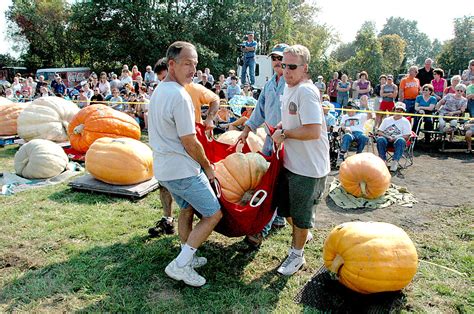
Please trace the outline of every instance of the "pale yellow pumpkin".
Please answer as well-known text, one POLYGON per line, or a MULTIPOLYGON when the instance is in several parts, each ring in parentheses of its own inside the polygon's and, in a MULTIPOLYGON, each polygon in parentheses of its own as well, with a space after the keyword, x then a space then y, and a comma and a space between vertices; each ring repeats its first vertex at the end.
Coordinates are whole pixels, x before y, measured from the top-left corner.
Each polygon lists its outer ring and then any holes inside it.
MULTIPOLYGON (((234 145, 237 141, 242 132, 237 130, 231 130, 221 134, 216 141, 230 145, 234 145)), ((253 152, 257 152, 262 151, 262 149, 264 142, 261 138, 252 132, 249 132, 247 139, 247 143, 252 153, 253 152)), ((243 144, 239 143, 236 148, 237 151, 242 151, 243 144)))
POLYGON ((387 191, 390 186, 391 180, 391 176, 384 161, 379 157, 371 153, 360 153, 348 157, 341 165, 339 171, 339 177, 341 184, 345 191, 357 197, 363 197, 369 199, 374 199, 380 197, 387 191))
POLYGON ((348 222, 335 227, 326 238, 323 249, 323 257, 326 268, 337 274, 342 284, 355 291, 365 294, 400 290, 409 284, 417 272, 418 258, 415 246, 404 230, 392 224, 380 222, 348 222))
POLYGON ((225 199, 231 203, 244 204, 250 200, 256 188, 259 184, 262 178, 268 169, 269 164, 264 157, 257 153, 249 153, 245 154, 241 153, 235 153, 228 156, 224 159, 215 164, 215 169, 216 177, 221 187, 222 193, 225 199))
POLYGON ((16 174, 25 178, 32 179, 45 179, 53 177, 60 174, 66 169, 68 162, 68 157, 62 148, 57 144, 48 140, 39 139, 35 139, 21 146, 14 158, 14 166, 16 174))
POLYGON ((67 130, 69 123, 72 119, 79 111, 78 106, 72 102, 59 97, 51 96, 36 99, 22 111, 17 120, 18 135, 26 141, 29 141, 33 139, 47 139, 56 142, 63 142, 68 140, 67 130))
POLYGON ((117 185, 128 185, 137 184, 149 180, 153 177, 153 159, 152 150, 145 144, 137 140, 130 138, 117 138, 103 137, 94 141, 87 152, 85 158, 85 166, 87 171, 95 178, 110 184, 117 185))

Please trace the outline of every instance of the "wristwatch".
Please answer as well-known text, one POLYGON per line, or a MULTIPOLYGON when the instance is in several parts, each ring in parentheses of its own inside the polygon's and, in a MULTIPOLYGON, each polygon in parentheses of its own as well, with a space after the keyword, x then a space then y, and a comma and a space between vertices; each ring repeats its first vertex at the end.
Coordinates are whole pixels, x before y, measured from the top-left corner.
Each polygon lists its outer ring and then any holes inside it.
POLYGON ((286 137, 285 133, 284 135, 285 129, 282 129, 280 135, 280 137, 284 140, 286 137))

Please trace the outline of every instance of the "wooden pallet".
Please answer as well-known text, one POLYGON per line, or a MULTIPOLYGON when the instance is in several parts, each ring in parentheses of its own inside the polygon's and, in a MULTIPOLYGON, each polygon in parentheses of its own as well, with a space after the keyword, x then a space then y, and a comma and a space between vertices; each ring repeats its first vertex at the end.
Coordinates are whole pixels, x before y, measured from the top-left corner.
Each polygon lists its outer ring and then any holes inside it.
POLYGON ((74 190, 87 191, 95 192, 127 197, 133 199, 138 199, 143 197, 154 190, 158 189, 159 185, 158 181, 154 178, 148 181, 133 185, 121 186, 108 184, 104 182, 94 179, 90 174, 86 174, 82 176, 74 179, 68 185, 72 187, 74 190))
POLYGON ((20 139, 19 138, 17 135, 13 135, 9 136, 0 136, 0 147, 3 147, 9 145, 16 144, 16 141, 20 139))

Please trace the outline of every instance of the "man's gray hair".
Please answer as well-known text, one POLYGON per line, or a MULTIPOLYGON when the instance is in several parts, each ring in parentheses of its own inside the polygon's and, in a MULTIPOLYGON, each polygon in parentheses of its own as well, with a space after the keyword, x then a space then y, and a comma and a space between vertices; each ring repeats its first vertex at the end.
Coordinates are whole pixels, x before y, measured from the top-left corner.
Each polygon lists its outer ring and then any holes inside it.
POLYGON ((305 46, 296 44, 298 45, 293 45, 289 47, 285 48, 286 49, 282 52, 285 53, 286 53, 301 57, 303 64, 309 64, 311 58, 309 50, 305 46))
POLYGON ((462 82, 461 81, 461 76, 459 75, 456 75, 452 76, 452 77, 450 81, 452 85, 454 81, 462 82))
POLYGON ((166 57, 168 62, 171 60, 177 60, 179 55, 184 48, 188 48, 191 49, 196 50, 195 46, 192 44, 188 42, 181 41, 177 41, 173 43, 172 43, 167 50, 166 57))
POLYGON ((425 61, 425 65, 427 63, 433 63, 434 62, 431 58, 427 58, 425 61))

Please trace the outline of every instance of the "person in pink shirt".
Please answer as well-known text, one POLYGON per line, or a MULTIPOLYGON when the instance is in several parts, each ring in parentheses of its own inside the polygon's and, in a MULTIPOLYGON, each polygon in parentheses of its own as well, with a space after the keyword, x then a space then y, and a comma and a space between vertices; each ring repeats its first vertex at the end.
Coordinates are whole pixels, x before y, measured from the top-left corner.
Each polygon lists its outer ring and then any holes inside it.
POLYGON ((137 66, 135 64, 132 68, 132 80, 135 81, 136 81, 136 80, 138 76, 142 76, 141 72, 139 71, 137 66))
POLYGON ((432 87, 433 85, 434 91, 434 95, 438 101, 442 99, 444 91, 447 87, 447 83, 446 79, 442 78, 444 77, 444 72, 442 69, 438 68, 433 71, 434 78, 431 82, 432 87))

